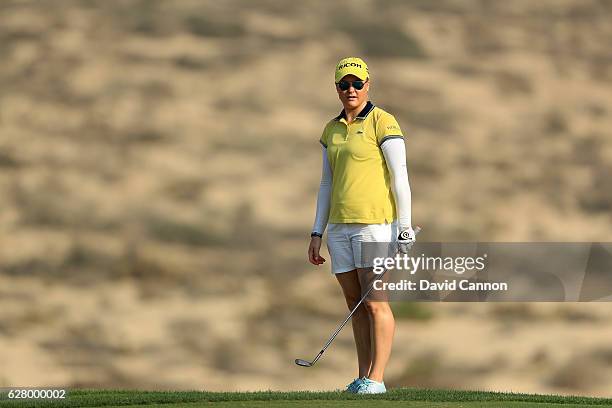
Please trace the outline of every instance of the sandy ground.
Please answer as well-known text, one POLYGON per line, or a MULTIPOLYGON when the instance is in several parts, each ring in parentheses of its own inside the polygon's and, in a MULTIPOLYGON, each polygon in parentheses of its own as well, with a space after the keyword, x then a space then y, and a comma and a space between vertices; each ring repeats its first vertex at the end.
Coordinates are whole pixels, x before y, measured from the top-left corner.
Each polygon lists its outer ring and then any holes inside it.
MULTIPOLYGON (((193 298, 177 291, 167 291, 160 299, 144 300, 135 282, 123 281, 77 289, 58 284, 41 284, 38 280, 2 278, 3 314, 0 343, 3 365, 1 385, 58 386, 164 388, 221 390, 299 390, 341 388, 354 376, 355 360, 350 328, 345 329, 315 368, 305 369, 293 365, 293 358, 312 358, 344 313, 338 293, 320 301, 327 314, 326 318, 296 319, 283 329, 267 332, 270 294, 255 287, 243 291, 237 296, 193 298)), ((398 321, 394 350, 386 381, 390 386, 416 386, 609 396, 612 351, 607 340, 612 333, 608 304, 514 303, 486 304, 434 303, 426 305, 435 317, 426 321, 398 321)))

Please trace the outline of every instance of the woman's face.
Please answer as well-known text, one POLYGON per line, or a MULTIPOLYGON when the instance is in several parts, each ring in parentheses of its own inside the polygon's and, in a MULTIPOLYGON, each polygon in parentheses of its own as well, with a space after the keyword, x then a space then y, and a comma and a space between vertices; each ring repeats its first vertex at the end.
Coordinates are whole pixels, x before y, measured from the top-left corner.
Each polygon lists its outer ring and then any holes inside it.
POLYGON ((336 89, 338 93, 339 98, 343 105, 346 110, 351 110, 357 108, 363 104, 364 102, 368 100, 369 83, 369 79, 365 82, 364 86, 361 90, 357 90, 352 84, 353 81, 359 81, 360 79, 354 75, 350 74, 343 77, 340 81, 346 81, 351 83, 350 89, 343 91, 336 83, 336 89))

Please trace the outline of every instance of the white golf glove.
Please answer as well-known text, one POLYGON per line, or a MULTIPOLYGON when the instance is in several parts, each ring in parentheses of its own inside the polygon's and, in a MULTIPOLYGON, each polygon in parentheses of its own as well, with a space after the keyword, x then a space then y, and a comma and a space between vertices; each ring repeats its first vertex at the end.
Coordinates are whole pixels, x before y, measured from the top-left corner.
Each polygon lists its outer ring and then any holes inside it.
POLYGON ((398 251, 403 254, 407 254, 416 239, 416 234, 412 227, 409 227, 402 230, 399 234, 397 242, 398 244, 398 251))

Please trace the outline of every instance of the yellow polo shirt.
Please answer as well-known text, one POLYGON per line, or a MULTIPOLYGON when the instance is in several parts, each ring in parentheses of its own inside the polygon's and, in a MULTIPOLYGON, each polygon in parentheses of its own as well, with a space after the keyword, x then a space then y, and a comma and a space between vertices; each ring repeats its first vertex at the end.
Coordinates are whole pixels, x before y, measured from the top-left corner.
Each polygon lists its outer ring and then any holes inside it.
POLYGON ((362 223, 369 224, 390 223, 397 218, 394 199, 391 187, 390 177, 383 154, 380 147, 386 140, 404 137, 394 116, 368 102, 365 107, 351 124, 347 123, 344 112, 326 124, 319 142, 326 148, 333 175, 329 223, 362 223))

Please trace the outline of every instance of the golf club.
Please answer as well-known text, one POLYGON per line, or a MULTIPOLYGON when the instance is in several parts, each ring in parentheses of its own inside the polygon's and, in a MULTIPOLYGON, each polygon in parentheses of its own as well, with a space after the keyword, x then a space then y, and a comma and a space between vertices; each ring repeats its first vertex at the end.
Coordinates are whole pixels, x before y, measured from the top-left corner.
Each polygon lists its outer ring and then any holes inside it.
MULTIPOLYGON (((350 312, 346 318, 330 337, 321 350, 313 360, 312 363, 306 360, 300 359, 295 359, 295 364, 304 367, 310 367, 314 366, 321 357, 326 350, 349 320, 370 293, 374 287, 374 282, 372 282, 369 288, 356 305, 350 312)), ((414 230, 416 236, 421 230, 420 226, 416 226, 414 230)), ((384 270, 379 276, 381 279, 388 270, 384 270)), ((414 243, 414 241, 410 244, 408 249, 410 249, 414 243)))

